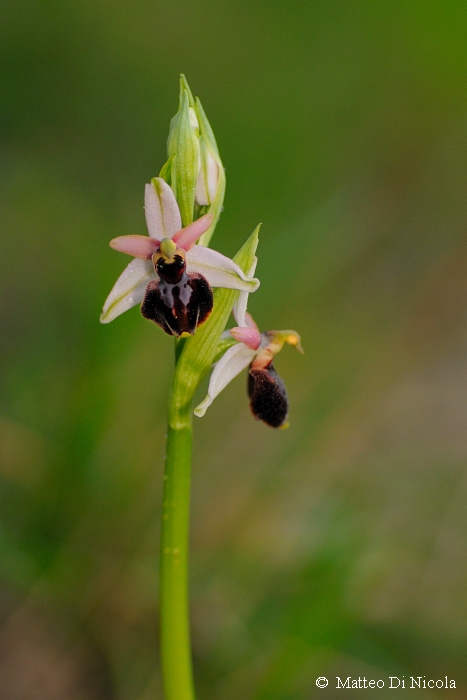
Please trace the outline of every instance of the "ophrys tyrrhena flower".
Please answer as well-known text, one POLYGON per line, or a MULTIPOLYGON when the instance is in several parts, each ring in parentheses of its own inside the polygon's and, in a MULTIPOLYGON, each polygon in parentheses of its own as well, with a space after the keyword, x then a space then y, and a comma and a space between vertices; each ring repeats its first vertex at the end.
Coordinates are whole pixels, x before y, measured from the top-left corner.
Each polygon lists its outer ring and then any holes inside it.
POLYGON ((141 311, 144 316, 158 324, 166 333, 176 336, 194 333, 197 326, 207 318, 212 309, 213 300, 211 287, 221 287, 239 290, 244 293, 255 291, 259 285, 259 280, 245 274, 231 259, 210 248, 194 244, 210 226, 212 219, 208 213, 182 229, 180 211, 172 190, 162 178, 155 178, 145 187, 145 214, 149 236, 130 235, 113 239, 109 244, 115 249, 135 257, 118 279, 105 302, 100 322, 108 323, 128 309, 142 302, 141 311))

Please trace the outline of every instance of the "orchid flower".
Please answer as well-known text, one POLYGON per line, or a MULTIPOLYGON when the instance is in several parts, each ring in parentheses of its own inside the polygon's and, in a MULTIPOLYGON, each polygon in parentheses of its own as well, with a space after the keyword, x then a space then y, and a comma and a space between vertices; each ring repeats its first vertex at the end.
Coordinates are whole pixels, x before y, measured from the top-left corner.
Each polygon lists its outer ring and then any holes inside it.
POLYGON ((224 169, 212 128, 198 98, 194 98, 183 74, 180 78, 179 108, 171 121, 167 149, 167 160, 160 172, 145 188, 145 215, 149 236, 129 235, 113 239, 109 246, 134 258, 119 277, 104 304, 100 322, 108 323, 140 302, 142 315, 176 338, 196 334, 183 342, 175 342, 175 365, 169 398, 161 527, 159 592, 161 667, 165 700, 190 700, 194 698, 190 637, 188 587, 189 518, 193 399, 202 380, 216 359, 206 398, 194 411, 201 417, 217 395, 241 371, 249 366, 248 389, 252 414, 272 427, 287 427, 288 402, 286 390, 273 365, 275 356, 286 342, 301 351, 300 338, 294 331, 269 331, 261 334, 247 310, 248 296, 260 286, 255 277, 259 224, 231 260, 208 246, 222 210, 226 183, 224 169), (232 311, 237 327, 223 333, 232 311), (213 296, 212 287, 220 287, 213 296))
POLYGON ((178 337, 184 334, 193 334, 199 324, 205 321, 212 309, 213 303, 212 286, 238 290, 243 294, 255 291, 259 285, 259 280, 246 275, 237 264, 219 252, 195 243, 211 227, 212 215, 208 213, 182 229, 180 210, 172 190, 161 177, 152 180, 145 188, 145 215, 149 236, 131 235, 119 237, 109 242, 112 248, 136 257, 121 274, 106 300, 100 320, 106 324, 128 309, 142 302, 141 311, 143 316, 155 322, 167 333, 178 337))
POLYGON ((211 375, 207 395, 203 402, 194 410, 196 416, 202 417, 215 398, 227 385, 235 377, 244 369, 249 366, 248 389, 251 410, 254 416, 272 427, 287 427, 288 401, 287 394, 284 384, 273 366, 273 358, 282 348, 285 342, 295 347, 299 352, 303 352, 300 342, 300 337, 296 332, 291 330, 260 332, 251 315, 246 312, 246 293, 240 297, 234 312, 237 322, 242 321, 241 325, 230 330, 230 335, 238 342, 227 350, 215 366, 211 375))

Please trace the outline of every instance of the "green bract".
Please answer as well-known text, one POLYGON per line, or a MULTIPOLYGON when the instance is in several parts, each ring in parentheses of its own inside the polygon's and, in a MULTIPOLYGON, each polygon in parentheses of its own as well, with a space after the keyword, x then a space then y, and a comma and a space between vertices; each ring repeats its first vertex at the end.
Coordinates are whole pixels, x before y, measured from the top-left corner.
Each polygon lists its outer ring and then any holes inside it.
MULTIPOLYGON (((197 387, 210 368, 218 352, 219 343, 233 306, 239 294, 238 290, 224 289, 217 289, 214 294, 214 307, 211 315, 205 323, 198 328, 195 335, 185 341, 177 341, 185 344, 177 360, 170 404, 169 422, 176 420, 177 414, 184 411, 191 403, 197 387)), ((248 271, 254 262, 260 226, 258 226, 232 260, 245 272, 248 271)))

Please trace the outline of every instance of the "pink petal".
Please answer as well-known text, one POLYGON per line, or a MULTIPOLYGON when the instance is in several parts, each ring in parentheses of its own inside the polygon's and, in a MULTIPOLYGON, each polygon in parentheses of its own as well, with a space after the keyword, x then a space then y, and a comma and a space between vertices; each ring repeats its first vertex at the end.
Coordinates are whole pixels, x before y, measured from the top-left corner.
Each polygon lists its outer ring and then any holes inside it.
POLYGON ((137 235, 130 235, 126 236, 121 236, 110 241, 109 246, 116 250, 133 256, 137 258, 149 260, 159 247, 160 242, 150 237, 137 235))
POLYGON ((236 327, 230 330, 231 335, 238 341, 243 343, 253 350, 257 350, 261 342, 261 335, 257 328, 236 327))
POLYGON ((174 234, 172 238, 178 247, 182 248, 186 251, 190 250, 198 239, 207 231, 213 220, 212 214, 208 213, 174 234))

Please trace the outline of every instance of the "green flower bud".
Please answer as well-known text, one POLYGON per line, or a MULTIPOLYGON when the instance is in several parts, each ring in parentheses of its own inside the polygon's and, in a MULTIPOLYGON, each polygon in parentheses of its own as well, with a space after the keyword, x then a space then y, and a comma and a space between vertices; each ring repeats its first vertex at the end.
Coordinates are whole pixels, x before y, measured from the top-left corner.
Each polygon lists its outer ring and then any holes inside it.
POLYGON ((199 240, 200 245, 208 246, 217 222, 222 211, 226 185, 225 174, 215 138, 211 127, 199 99, 196 97, 195 106, 196 114, 198 119, 200 134, 200 153, 201 165, 196 190, 196 200, 199 205, 206 206, 213 217, 212 224, 199 240))
POLYGON ((170 185, 174 193, 180 209, 183 226, 189 225, 194 219, 195 191, 200 168, 200 151, 198 122, 195 108, 189 104, 194 100, 185 80, 181 79, 179 109, 171 122, 168 140, 168 161, 161 171, 161 175, 170 185))
POLYGON ((212 224, 199 240, 200 245, 208 246, 222 209, 225 191, 225 174, 213 132, 205 113, 198 98, 194 99, 184 75, 180 76, 180 103, 178 112, 172 120, 168 141, 168 160, 162 169, 160 175, 172 188, 180 209, 184 227, 208 212, 212 213, 212 224))

